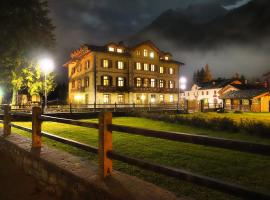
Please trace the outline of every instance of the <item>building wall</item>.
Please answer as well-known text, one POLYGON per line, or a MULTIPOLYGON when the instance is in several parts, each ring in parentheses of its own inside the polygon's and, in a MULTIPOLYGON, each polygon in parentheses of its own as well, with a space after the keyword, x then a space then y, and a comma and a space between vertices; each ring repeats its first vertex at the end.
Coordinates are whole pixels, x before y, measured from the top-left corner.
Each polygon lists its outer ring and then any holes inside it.
POLYGON ((270 102, 270 96, 264 96, 266 97, 262 97, 261 100, 261 112, 270 112, 270 107, 269 109, 270 104, 269 106, 270 102))
POLYGON ((198 101, 205 100, 205 102, 212 104, 216 103, 221 104, 223 103, 223 100, 218 97, 220 96, 219 91, 223 88, 219 88, 203 90, 198 87, 194 86, 196 87, 191 87, 193 88, 189 91, 185 91, 184 93, 181 93, 181 99, 183 99, 191 101, 197 100, 198 101))
POLYGON ((144 103, 151 103, 151 96, 156 95, 156 103, 159 103, 159 96, 164 94, 164 101, 170 103, 173 95, 173 102, 178 102, 179 72, 180 67, 178 63, 162 60, 161 61, 157 51, 153 48, 147 45, 142 45, 137 47, 128 56, 126 53, 106 52, 89 52, 80 57, 77 61, 71 62, 68 65, 69 81, 69 103, 93 104, 94 102, 99 103, 104 103, 104 95, 110 95, 110 103, 118 103, 118 95, 124 95, 124 103, 137 103, 137 95, 145 96, 144 103), (151 78, 156 80, 156 85, 152 89, 150 86, 150 80, 147 88, 136 88, 134 81, 135 77, 151 79, 151 78), (102 76, 109 76, 111 79, 111 83, 110 87, 104 88, 102 85, 102 76), (125 86, 119 91, 117 87, 117 77, 121 77, 125 78, 125 86), (161 79, 165 81, 164 88, 167 89, 162 92, 157 92, 158 82, 161 79), (102 62, 104 59, 108 60, 112 64, 107 68, 103 67, 102 62), (117 69, 117 61, 122 61, 124 64, 124 69, 117 69), (86 88, 84 81, 85 77, 89 77, 89 86, 86 88), (141 63, 142 70, 137 70, 136 66, 137 61, 141 63), (169 87, 169 81, 174 81, 174 88, 170 90, 169 87), (85 68, 87 60, 91 63, 89 69, 85 68), (164 67, 164 72, 162 75, 159 71, 159 67, 164 67), (144 63, 147 63, 149 70, 147 71, 144 70, 144 63), (143 54, 145 48, 149 54, 146 58, 143 54), (154 52, 154 58, 149 57, 150 52, 154 52), (155 66, 155 71, 151 71, 151 64, 155 66), (172 68, 174 73, 169 75, 170 68, 172 68), (76 70, 80 67, 81 64, 81 70, 76 70), (72 73, 76 67, 75 73, 72 73), (140 55, 137 54, 139 50, 140 55), (82 83, 79 84, 80 79, 82 83))

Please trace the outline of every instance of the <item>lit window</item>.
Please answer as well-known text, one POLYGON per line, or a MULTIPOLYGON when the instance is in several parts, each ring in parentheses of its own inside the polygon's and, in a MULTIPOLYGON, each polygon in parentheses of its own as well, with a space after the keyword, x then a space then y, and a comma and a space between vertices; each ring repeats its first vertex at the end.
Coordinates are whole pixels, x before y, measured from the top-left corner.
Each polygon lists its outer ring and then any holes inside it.
POLYGON ((114 52, 115 50, 115 48, 113 47, 109 47, 109 49, 107 49, 111 52, 114 52))
POLYGON ((103 86, 109 86, 109 77, 107 76, 103 76, 103 81, 102 82, 103 86))
POLYGON ((159 87, 162 88, 164 87, 164 80, 159 80, 159 87))
POLYGON ((85 77, 84 82, 84 87, 87 87, 85 88, 89 87, 89 77, 85 77))
POLYGON ((149 65, 146 63, 144 63, 144 69, 145 71, 149 71, 149 65))
POLYGON ((148 55, 148 52, 145 48, 143 51, 144 58, 145 57, 149 56, 148 55))
POLYGON ((160 99, 159 97, 161 103, 165 102, 164 101, 164 95, 160 95, 160 99))
POLYGON ((124 63, 122 61, 118 61, 117 64, 117 68, 120 69, 124 69, 124 63))
POLYGON ((167 56, 165 56, 165 60, 169 60, 169 57, 167 56))
POLYGON ((124 95, 123 94, 119 94, 118 97, 118 103, 122 104, 123 102, 124 104, 124 95))
POLYGON ((144 78, 143 85, 144 87, 148 87, 149 85, 149 79, 148 78, 144 78))
POLYGON ((151 64, 151 71, 154 72, 155 70, 155 65, 151 64))
POLYGON ((104 94, 103 97, 103 103, 108 103, 106 104, 110 103, 110 95, 108 94, 104 94))
POLYGON ((151 57, 149 58, 154 58, 154 54, 155 56, 154 52, 150 52, 149 56, 151 57))
POLYGON ((169 68, 169 74, 172 74, 170 75, 174 74, 174 69, 173 68, 169 68))
POLYGON ((138 56, 142 55, 141 54, 141 53, 138 49, 136 52, 137 57, 138 56))
POLYGON ((151 95, 151 100, 150 98, 151 103, 155 103, 156 101, 156 95, 152 94, 151 95))
POLYGON ((104 68, 108 68, 109 66, 109 61, 106 59, 104 59, 103 62, 103 66, 104 68))
POLYGON ((136 87, 141 87, 142 83, 142 79, 140 78, 136 78, 135 81, 136 79, 135 85, 136 83, 136 87))
POLYGON ((80 78, 78 81, 77 88, 81 88, 82 84, 82 82, 80 78))
POLYGON ((156 83, 156 80, 155 79, 151 79, 150 83, 151 85, 151 87, 155 87, 156 83))
POLYGON ((136 65, 136 70, 141 70, 141 63, 137 62, 136 65))
POLYGON ((169 100, 171 103, 174 102, 174 97, 175 96, 171 95, 169 96, 169 100))
POLYGON ((174 88, 174 81, 169 81, 169 87, 170 89, 174 88))
POLYGON ((163 74, 164 72, 164 67, 160 67, 160 73, 163 74))
POLYGON ((88 59, 85 64, 85 69, 89 69, 90 67, 90 61, 88 59))
POLYGON ((118 87, 123 87, 124 85, 124 79, 125 78, 121 77, 116 78, 118 79, 117 84, 118 87))
POLYGON ((123 49, 117 48, 117 53, 123 53, 123 49))

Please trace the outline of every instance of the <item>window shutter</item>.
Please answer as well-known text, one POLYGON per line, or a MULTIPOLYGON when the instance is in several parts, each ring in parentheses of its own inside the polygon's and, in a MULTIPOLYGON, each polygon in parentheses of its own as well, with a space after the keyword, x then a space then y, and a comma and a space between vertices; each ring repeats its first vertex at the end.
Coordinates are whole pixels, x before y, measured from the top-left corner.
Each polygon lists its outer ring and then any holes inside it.
POLYGON ((112 68, 112 60, 109 60, 108 62, 109 66, 107 67, 112 68))
POLYGON ((113 77, 109 76, 109 86, 112 86, 112 78, 113 77))
POLYGON ((136 71, 136 62, 134 62, 134 68, 136 71))
POLYGON ((104 61, 103 63, 104 59, 101 59, 101 67, 104 67, 104 61))
POLYGON ((115 66, 118 70, 118 61, 115 62, 115 66))
POLYGON ((128 62, 124 62, 124 69, 127 69, 128 67, 128 62))
POLYGON ((101 76, 101 84, 99 85, 103 86, 103 76, 101 76))

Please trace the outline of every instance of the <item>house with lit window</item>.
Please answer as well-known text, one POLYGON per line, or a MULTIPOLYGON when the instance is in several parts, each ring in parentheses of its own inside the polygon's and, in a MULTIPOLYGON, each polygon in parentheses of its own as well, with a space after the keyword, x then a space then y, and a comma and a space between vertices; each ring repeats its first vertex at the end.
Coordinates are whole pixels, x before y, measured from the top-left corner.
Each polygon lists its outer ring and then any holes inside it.
POLYGON ((241 85, 242 83, 241 82, 237 80, 227 79, 223 79, 219 80, 214 80, 206 83, 198 84, 193 84, 190 90, 186 90, 186 91, 180 93, 180 96, 182 100, 187 100, 191 102, 197 102, 198 105, 202 100, 204 104, 211 105, 212 107, 216 107, 222 105, 224 100, 220 99, 220 95, 226 92, 230 89, 233 90, 238 90, 237 85, 241 85), (224 89, 228 87, 230 87, 228 89, 224 90, 224 89))
POLYGON ((180 67, 184 64, 173 59, 172 55, 159 49, 155 44, 150 41, 146 41, 132 47, 126 46, 122 43, 110 43, 103 46, 89 45, 84 45, 71 53, 71 59, 64 66, 68 67, 69 87, 68 101, 71 103, 84 104, 91 104, 95 103, 100 104, 146 104, 151 103, 155 104, 164 103, 176 103, 179 99, 179 83, 180 67))
POLYGON ((226 110, 241 111, 262 112, 270 112, 270 93, 267 89, 263 88, 258 88, 260 89, 250 89, 236 90, 230 91, 221 96, 221 100, 222 98, 224 102, 224 107, 226 110))

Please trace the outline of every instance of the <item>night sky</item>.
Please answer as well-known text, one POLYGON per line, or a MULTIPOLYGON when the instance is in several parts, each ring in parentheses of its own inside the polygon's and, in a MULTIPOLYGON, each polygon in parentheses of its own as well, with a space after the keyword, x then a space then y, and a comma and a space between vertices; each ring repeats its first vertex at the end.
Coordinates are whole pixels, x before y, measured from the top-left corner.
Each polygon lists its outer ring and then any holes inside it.
MULTIPOLYGON (((60 66, 68 60, 70 52, 85 43, 98 44, 102 45, 109 42, 113 41, 117 42, 125 39, 139 31, 154 20, 158 16, 163 12, 171 8, 184 8, 191 4, 209 1, 219 1, 217 0, 133 0, 131 1, 127 0, 49 0, 49 5, 53 22, 56 27, 56 49, 57 63, 60 66)), ((192 59, 192 54, 187 55, 187 52, 179 52, 173 48, 171 51, 169 45, 166 50, 170 50, 173 54, 177 54, 176 59, 180 58, 187 63, 187 69, 182 70, 190 77, 193 71, 201 67, 206 63, 210 63, 214 75, 218 76, 223 75, 232 75, 233 72, 229 69, 225 73, 224 66, 216 66, 219 60, 211 61, 212 57, 204 53, 202 56, 199 52, 194 52, 194 59, 192 59)), ((244 4, 249 0, 220 0, 221 4, 229 10, 244 4)), ((247 76, 251 75, 251 71, 242 68, 237 64, 240 68, 238 72, 242 72, 247 76)), ((238 58, 235 62, 243 59, 238 58)), ((244 67, 245 63, 242 64, 244 67)), ((222 58, 227 60, 227 58, 222 58)))

